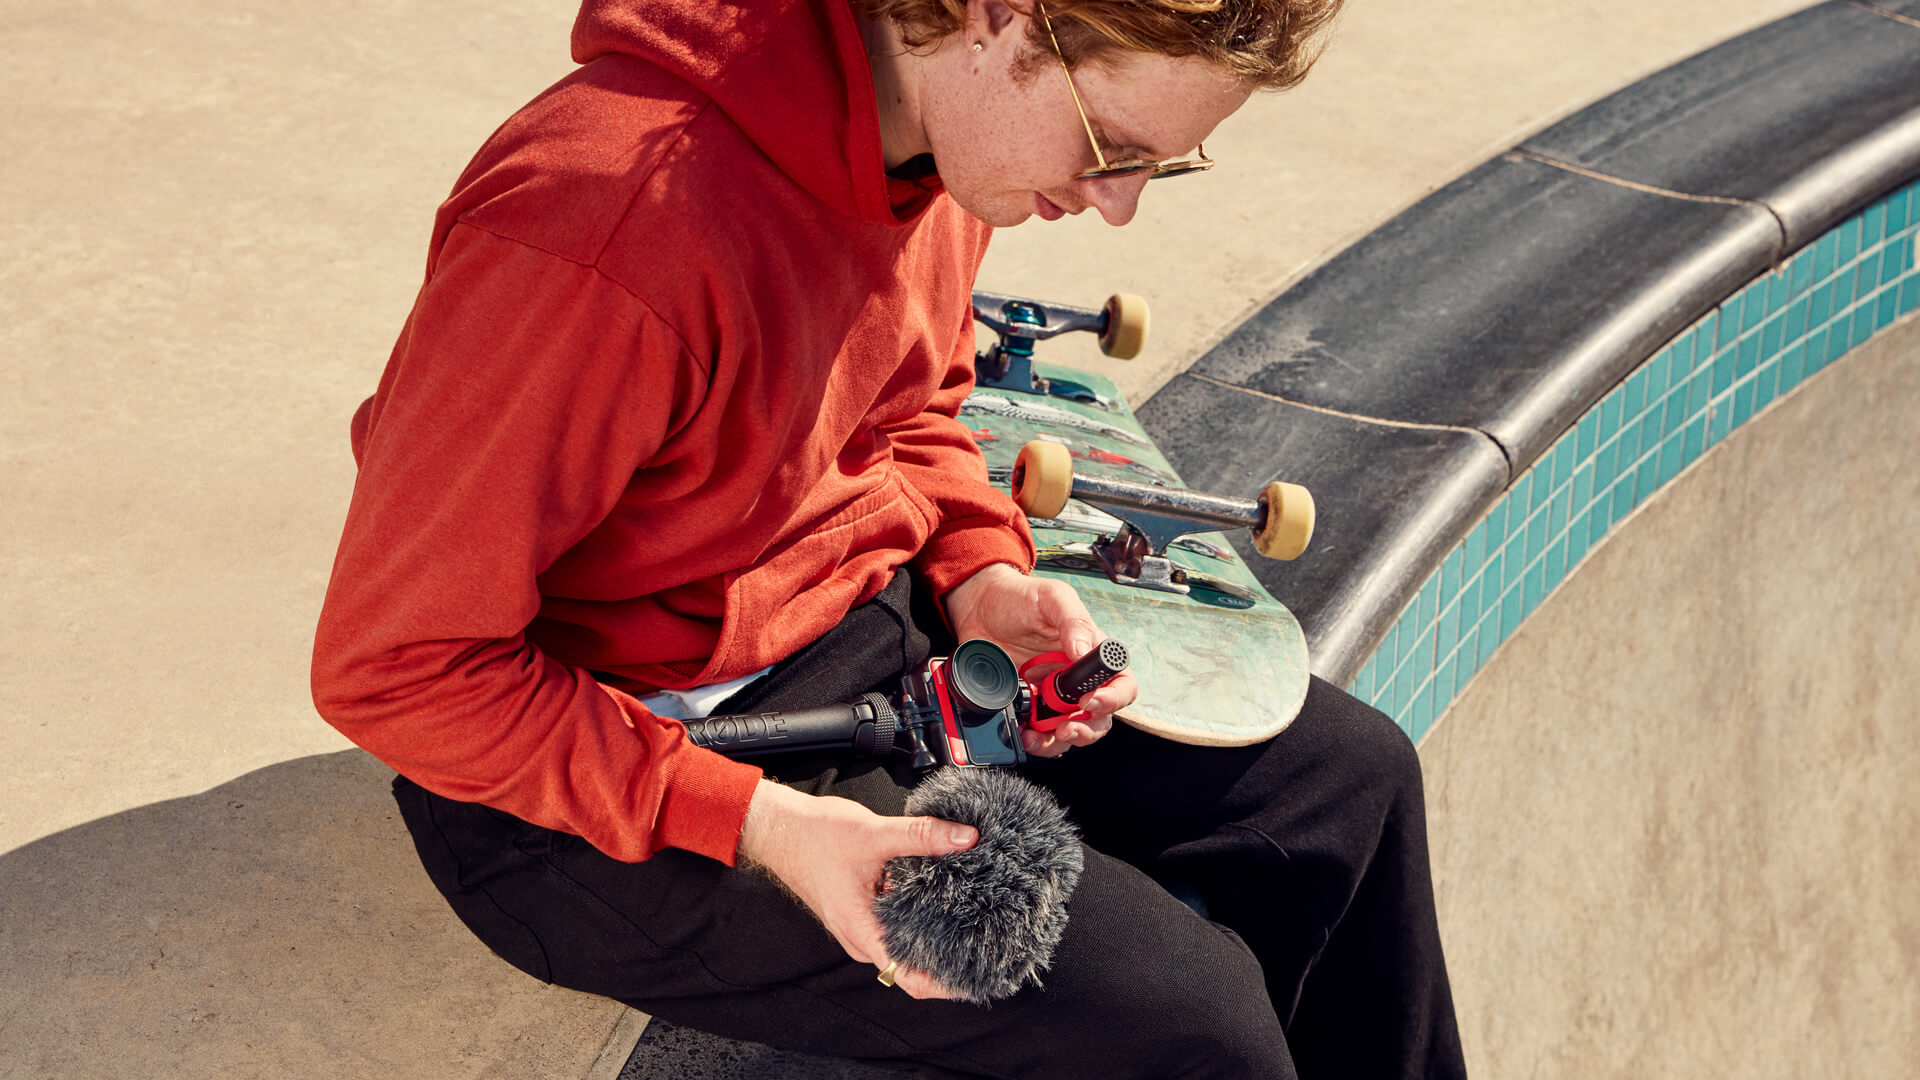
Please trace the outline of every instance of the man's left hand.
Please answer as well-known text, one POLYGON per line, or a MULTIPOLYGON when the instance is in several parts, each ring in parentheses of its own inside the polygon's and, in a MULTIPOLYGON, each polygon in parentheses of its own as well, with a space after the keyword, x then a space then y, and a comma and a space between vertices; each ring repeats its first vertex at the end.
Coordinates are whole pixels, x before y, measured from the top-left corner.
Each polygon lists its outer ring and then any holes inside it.
MULTIPOLYGON (((1105 640, 1076 592, 1065 582, 1025 575, 1009 564, 997 563, 982 569, 949 591, 943 599, 948 619, 959 639, 986 638, 1005 648, 1018 665, 1046 652, 1061 651, 1076 659, 1105 640)), ((1080 711, 1050 732, 1023 731, 1027 753, 1047 757, 1057 756, 1073 746, 1089 746, 1111 729, 1113 713, 1133 702, 1138 688, 1131 674, 1123 674, 1079 700, 1080 711)), ((1032 674, 1040 676, 1060 666, 1038 666, 1032 674)))

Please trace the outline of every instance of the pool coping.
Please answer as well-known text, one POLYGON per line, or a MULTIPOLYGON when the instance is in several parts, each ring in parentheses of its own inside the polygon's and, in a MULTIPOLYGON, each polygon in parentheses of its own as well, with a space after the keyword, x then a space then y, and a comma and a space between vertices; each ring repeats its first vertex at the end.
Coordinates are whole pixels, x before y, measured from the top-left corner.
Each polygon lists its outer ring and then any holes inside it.
POLYGON ((1622 516, 1651 496, 1750 417, 1920 302, 1914 235, 1920 228, 1920 74, 1920 0, 1831 0, 1745 33, 1641 80, 1518 142, 1341 251, 1252 316, 1140 408, 1139 417, 1190 486, 1225 491, 1254 490, 1275 477, 1307 484, 1321 507, 1314 547, 1293 564, 1253 560, 1262 582, 1302 619, 1318 674, 1381 706, 1418 740, 1479 666, 1622 516))

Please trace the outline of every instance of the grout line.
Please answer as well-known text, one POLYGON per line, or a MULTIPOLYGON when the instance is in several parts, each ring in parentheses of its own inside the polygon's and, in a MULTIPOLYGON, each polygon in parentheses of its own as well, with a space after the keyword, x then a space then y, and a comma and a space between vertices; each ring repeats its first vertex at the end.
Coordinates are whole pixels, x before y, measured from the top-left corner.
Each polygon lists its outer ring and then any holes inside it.
POLYGON ((1486 432, 1474 427, 1385 419, 1306 403, 1229 382, 1207 375, 1188 371, 1181 374, 1221 387, 1311 411, 1368 424, 1394 428, 1459 432, 1485 437, 1496 442, 1486 432))
POLYGON ((1785 222, 1772 207, 1763 201, 1724 196, 1704 195, 1683 192, 1634 181, 1563 161, 1520 147, 1516 147, 1509 151, 1512 155, 1593 179, 1642 192, 1685 201, 1758 208, 1764 211, 1774 220, 1780 236, 1780 254, 1774 261, 1775 272, 1786 255, 1787 240, 1790 234, 1785 222))
POLYGON ((1920 20, 1889 10, 1877 6, 1864 0, 1848 0, 1851 4, 1879 16, 1920 28, 1920 20))

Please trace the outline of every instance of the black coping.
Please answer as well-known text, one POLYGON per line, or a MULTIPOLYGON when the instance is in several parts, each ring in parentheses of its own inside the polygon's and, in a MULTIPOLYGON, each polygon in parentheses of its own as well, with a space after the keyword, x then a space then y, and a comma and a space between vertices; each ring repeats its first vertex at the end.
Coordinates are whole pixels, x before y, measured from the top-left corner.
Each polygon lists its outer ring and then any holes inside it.
POLYGON ((1787 250, 1797 250, 1887 190, 1920 171, 1920 29, 1844 0, 1835 0, 1780 19, 1657 73, 1526 139, 1524 150, 1624 179, 1690 194, 1730 197, 1762 202, 1777 214, 1785 227, 1787 250))
POLYGON ((1142 421, 1158 434, 1160 447, 1190 487, 1249 497, 1275 478, 1304 484, 1315 495, 1316 532, 1307 553, 1290 563, 1256 557, 1241 529, 1235 545, 1260 580, 1296 614, 1305 630, 1315 673, 1343 685, 1360 669, 1374 643, 1368 635, 1373 611, 1398 611, 1444 554, 1507 485, 1506 460, 1490 439, 1474 431, 1384 426, 1288 404, 1184 374, 1159 391, 1141 412, 1142 421))
POLYGON ((1191 372, 1307 404, 1372 418, 1480 429, 1501 443, 1517 474, 1608 389, 1698 314, 1769 267, 1781 255, 1778 226, 1761 207, 1671 199, 1505 154, 1447 185, 1325 264, 1238 327, 1190 368, 1191 372))
POLYGON ((1321 520, 1309 554, 1289 565, 1254 559, 1255 573, 1302 619, 1319 676, 1349 682, 1423 582, 1516 477, 1620 380, 1713 306, 1869 202, 1920 172, 1920 25, 1920 0, 1834 0, 1778 20, 1675 65, 1578 112, 1437 191, 1288 288, 1137 410, 1143 423, 1190 486, 1240 495, 1275 477, 1304 483, 1315 492, 1321 520))

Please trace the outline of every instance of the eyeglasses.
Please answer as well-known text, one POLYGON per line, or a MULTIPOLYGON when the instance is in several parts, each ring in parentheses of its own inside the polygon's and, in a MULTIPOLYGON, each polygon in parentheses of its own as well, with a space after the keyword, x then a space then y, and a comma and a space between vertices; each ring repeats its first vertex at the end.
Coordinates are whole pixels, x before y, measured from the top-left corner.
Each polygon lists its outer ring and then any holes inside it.
POLYGON ((1076 180, 1126 176, 1149 172, 1149 180, 1187 175, 1211 169, 1216 163, 1205 155, 1203 146, 1196 147, 1197 158, 1160 162, 1137 158, 1108 162, 1101 151, 1081 102, 1069 68, 1060 48, 1043 0, 1036 0, 1036 5, 1069 85, 1070 91, 1095 155, 1097 167, 1078 174, 1076 180))

